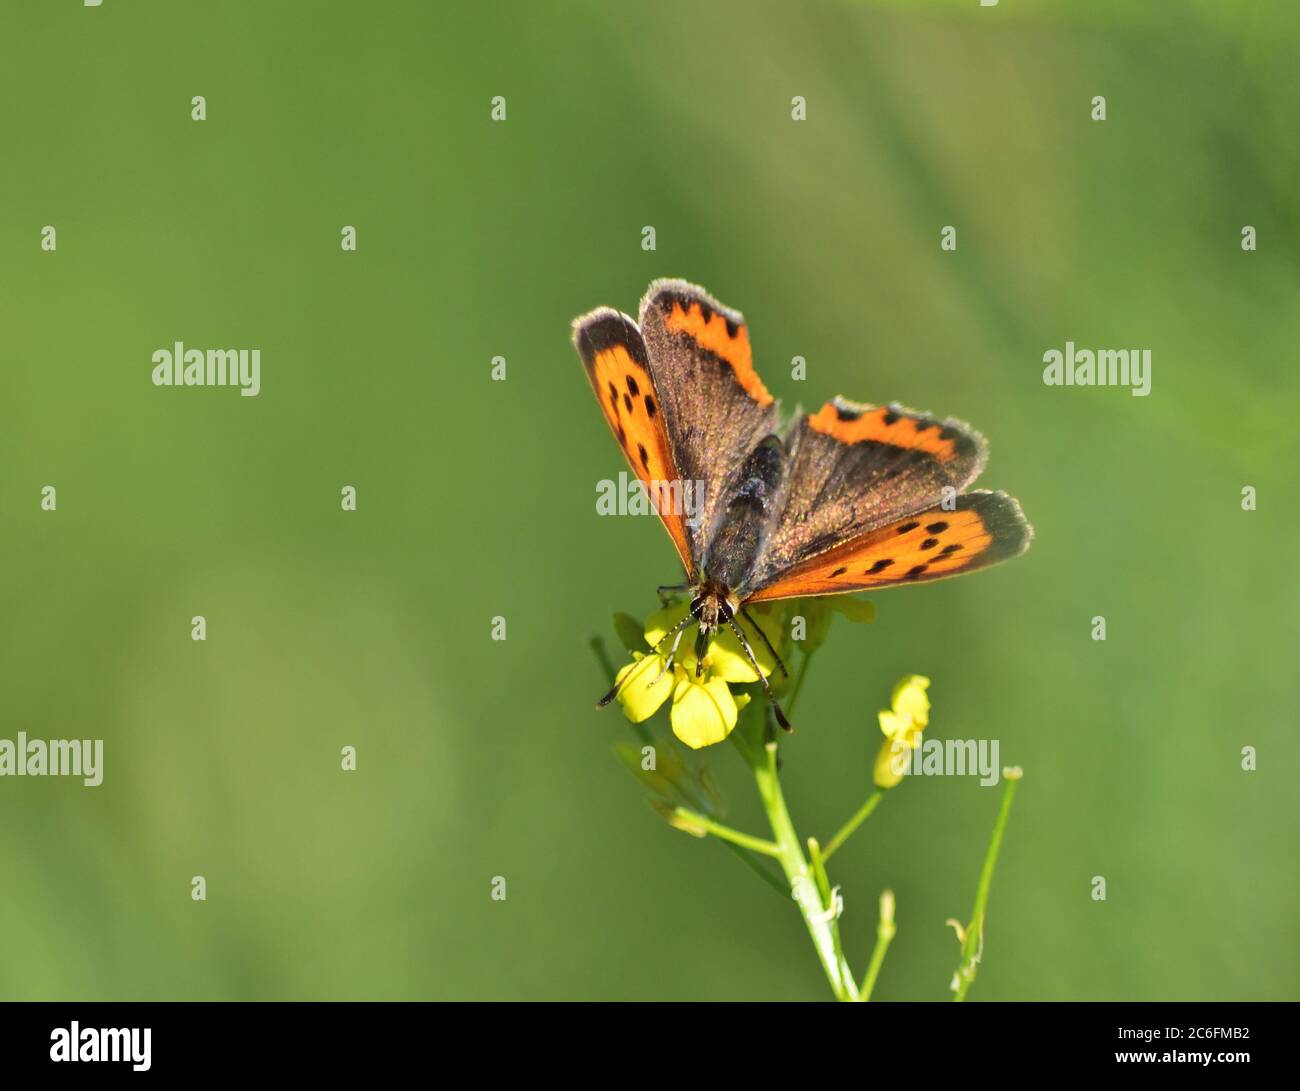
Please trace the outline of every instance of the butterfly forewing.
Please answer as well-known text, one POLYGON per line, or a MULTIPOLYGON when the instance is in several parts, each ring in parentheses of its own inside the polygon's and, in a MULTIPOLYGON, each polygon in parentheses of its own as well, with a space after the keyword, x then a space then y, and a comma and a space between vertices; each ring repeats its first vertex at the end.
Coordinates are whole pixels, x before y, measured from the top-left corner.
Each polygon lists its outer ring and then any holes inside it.
POLYGON ((665 423, 660 396, 649 367, 646 348, 635 321, 611 308, 601 308, 573 322, 573 338, 598 401, 614 435, 629 464, 644 485, 678 551, 689 578, 694 579, 696 574, 681 478, 665 423))
POLYGON ((693 552, 697 562, 704 557, 721 509, 742 465, 759 443, 778 429, 777 404, 755 371, 743 316, 719 303, 701 289, 678 279, 654 281, 640 307, 640 327, 648 352, 650 368, 662 398, 665 419, 679 471, 687 481, 702 482, 703 503, 692 532, 693 552))

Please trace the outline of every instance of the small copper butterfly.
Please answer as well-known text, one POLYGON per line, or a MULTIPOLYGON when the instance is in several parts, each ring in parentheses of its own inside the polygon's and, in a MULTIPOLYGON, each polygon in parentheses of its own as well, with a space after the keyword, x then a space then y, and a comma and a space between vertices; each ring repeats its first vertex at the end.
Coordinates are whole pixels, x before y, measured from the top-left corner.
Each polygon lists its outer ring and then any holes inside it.
POLYGON ((777 403, 755 371, 744 317, 685 280, 655 280, 640 304, 639 321, 605 306, 573 321, 573 340, 605 417, 629 464, 647 489, 685 567, 686 583, 659 590, 690 592, 690 612, 664 639, 674 638, 670 663, 686 627, 697 622, 697 673, 714 629, 731 626, 761 680, 781 727, 790 728, 735 617, 739 614, 766 641, 745 607, 764 601, 877 589, 949 577, 997 563, 1027 550, 1033 533, 1016 500, 1000 491, 962 492, 984 469, 988 450, 984 438, 960 420, 940 420, 895 404, 876 406, 835 398, 811 414, 798 415, 782 428, 777 403), (683 481, 703 486, 693 513, 668 499, 684 495, 683 481))

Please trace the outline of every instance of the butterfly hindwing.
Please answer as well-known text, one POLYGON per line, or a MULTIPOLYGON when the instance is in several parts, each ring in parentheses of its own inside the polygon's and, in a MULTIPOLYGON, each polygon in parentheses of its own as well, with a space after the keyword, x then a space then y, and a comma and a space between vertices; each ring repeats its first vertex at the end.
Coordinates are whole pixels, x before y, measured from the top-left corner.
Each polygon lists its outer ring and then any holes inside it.
POLYGON ((976 491, 956 497, 952 511, 939 505, 877 528, 823 552, 781 572, 749 594, 746 601, 751 602, 877 589, 901 584, 933 580, 972 571, 1018 555, 1028 547, 1033 533, 1016 500, 1002 492, 976 491))
POLYGON ((650 369, 646 346, 634 320, 610 308, 600 308, 574 321, 573 339, 599 403, 614 436, 632 469, 643 483, 675 545, 690 578, 695 578, 692 544, 681 495, 682 481, 665 424, 660 397, 650 369))
POLYGON ((838 398, 795 422, 787 439, 790 466, 785 483, 780 517, 769 536, 754 571, 752 586, 760 586, 804 561, 906 515, 940 503, 947 496, 954 496, 978 476, 986 461, 986 445, 979 434, 959 420, 941 420, 896 404, 881 406, 860 405, 838 398))
POLYGON ((748 455, 768 436, 777 431, 778 415, 775 400, 754 370, 748 334, 743 316, 719 303, 700 288, 680 280, 653 281, 640 307, 640 329, 648 351, 650 369, 662 399, 666 425, 680 472, 685 480, 702 483, 703 500, 691 535, 696 561, 702 560, 719 511, 748 455))

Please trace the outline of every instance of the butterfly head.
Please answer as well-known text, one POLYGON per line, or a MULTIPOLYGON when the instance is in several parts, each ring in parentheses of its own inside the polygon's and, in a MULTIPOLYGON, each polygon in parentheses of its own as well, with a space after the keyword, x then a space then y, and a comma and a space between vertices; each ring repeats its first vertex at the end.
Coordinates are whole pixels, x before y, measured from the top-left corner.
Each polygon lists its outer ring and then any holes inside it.
POLYGON ((693 589, 689 614, 699 622, 695 645, 696 671, 697 677, 702 673, 702 666, 712 632, 733 620, 739 602, 726 587, 714 581, 707 580, 693 589))

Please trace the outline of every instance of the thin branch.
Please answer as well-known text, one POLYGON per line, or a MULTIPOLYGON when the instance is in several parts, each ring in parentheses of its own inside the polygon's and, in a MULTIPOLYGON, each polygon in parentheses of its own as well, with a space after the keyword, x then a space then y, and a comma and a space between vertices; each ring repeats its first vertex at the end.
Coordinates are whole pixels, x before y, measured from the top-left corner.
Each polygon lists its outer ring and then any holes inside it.
POLYGON ((869 1001, 873 991, 888 948, 897 931, 895 920, 895 905, 893 892, 887 889, 880 897, 880 914, 876 941, 871 958, 860 992, 859 999, 864 1002, 869 1001))
POLYGON ((806 842, 809 852, 809 858, 815 880, 829 921, 837 964, 843 968, 844 972, 848 973, 844 955, 839 924, 839 915, 842 907, 837 890, 831 887, 820 846, 816 838, 810 836, 806 842))
POLYGON ((823 853, 823 860, 829 860, 835 851, 842 846, 857 829, 872 813, 884 795, 884 789, 876 788, 856 814, 850 818, 828 843, 823 853))
POLYGON ((681 822, 680 828, 694 827, 699 830, 754 852, 773 857, 780 857, 780 848, 775 842, 741 832, 711 819, 704 815, 681 806, 672 808, 672 815, 681 822))
POLYGON ((977 966, 982 957, 984 920, 987 902, 996 863, 1016 788, 1023 774, 1019 767, 1003 769, 1005 786, 1000 808, 981 872, 970 923, 963 930, 957 925, 962 947, 962 961, 953 978, 954 1002, 963 1001, 975 976, 977 966))

